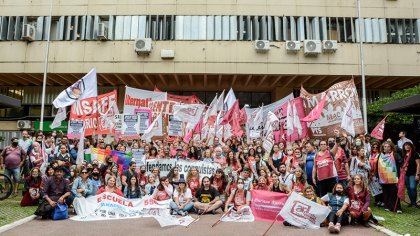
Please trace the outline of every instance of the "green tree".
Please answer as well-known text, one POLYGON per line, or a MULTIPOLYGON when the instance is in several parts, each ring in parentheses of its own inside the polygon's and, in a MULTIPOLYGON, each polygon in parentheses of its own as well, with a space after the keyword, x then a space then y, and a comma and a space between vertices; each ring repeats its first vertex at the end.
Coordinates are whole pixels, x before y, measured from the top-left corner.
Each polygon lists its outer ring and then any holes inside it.
POLYGON ((391 96, 382 98, 368 105, 368 125, 370 132, 387 114, 388 116, 387 120, 386 125, 397 126, 404 125, 402 126, 409 125, 413 125, 413 115, 407 114, 388 112, 383 112, 384 105, 389 103, 415 95, 420 94, 420 84, 414 87, 395 92, 391 96))

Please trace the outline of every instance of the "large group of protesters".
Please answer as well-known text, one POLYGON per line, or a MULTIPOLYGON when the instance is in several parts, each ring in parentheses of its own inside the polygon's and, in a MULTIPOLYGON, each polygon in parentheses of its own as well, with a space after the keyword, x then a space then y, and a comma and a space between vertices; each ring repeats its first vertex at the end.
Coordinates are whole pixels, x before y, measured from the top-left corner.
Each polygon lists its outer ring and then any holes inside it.
POLYGON ((405 130, 400 132, 399 139, 395 143, 390 139, 382 142, 371 138, 367 135, 348 136, 343 132, 335 131, 336 136, 325 139, 303 139, 291 142, 282 142, 274 144, 271 150, 264 150, 262 141, 258 139, 247 140, 245 136, 241 139, 220 140, 216 138, 209 140, 183 142, 181 138, 171 137, 156 139, 148 143, 141 139, 115 140, 107 144, 102 137, 85 139, 84 148, 94 147, 100 149, 128 152, 135 148, 143 150, 146 160, 175 158, 181 160, 212 162, 221 164, 211 177, 201 175, 197 168, 191 167, 186 175, 181 174, 177 167, 172 168, 167 176, 161 175, 158 167, 148 170, 132 161, 127 170, 121 172, 118 165, 111 156, 106 156, 103 163, 95 159, 76 164, 78 149, 78 140, 70 140, 64 135, 55 131, 47 135, 40 130, 31 135, 24 129, 21 138, 12 138, 10 145, 5 148, 1 154, 0 163, 5 172, 13 181, 13 195, 18 195, 18 183, 24 182, 21 206, 39 205, 35 214, 47 219, 57 203, 67 203, 70 207, 75 198, 87 197, 105 192, 111 192, 129 199, 138 198, 149 195, 158 201, 172 199, 170 204, 171 214, 184 216, 190 213, 203 214, 220 214, 232 207, 236 211, 251 204, 252 190, 270 191, 288 194, 296 192, 319 204, 329 206, 331 210, 324 224, 331 233, 339 233, 343 224, 359 224, 367 226, 368 221, 372 218, 371 205, 382 207, 387 211, 403 213, 398 195, 398 185, 404 175, 405 185, 409 200, 408 207, 420 208, 417 204, 417 186, 420 174, 420 159, 411 140, 407 139, 405 130), (371 192, 368 187, 375 179, 382 188, 382 193, 374 195, 371 200, 371 192))

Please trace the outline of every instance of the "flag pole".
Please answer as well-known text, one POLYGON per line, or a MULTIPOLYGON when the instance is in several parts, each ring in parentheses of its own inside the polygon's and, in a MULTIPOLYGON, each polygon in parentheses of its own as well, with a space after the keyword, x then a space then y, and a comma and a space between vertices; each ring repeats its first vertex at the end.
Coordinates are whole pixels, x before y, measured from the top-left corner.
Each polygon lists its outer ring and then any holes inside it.
POLYGON ((49 50, 50 39, 51 29, 52 16, 53 6, 53 0, 50 0, 50 11, 49 15, 48 32, 46 45, 45 54, 44 68, 43 81, 42 91, 41 106, 40 122, 40 126, 39 129, 43 131, 44 116, 45 102, 46 85, 47 75, 48 64, 49 50))
POLYGON ((365 73, 364 56, 363 43, 362 32, 361 28, 362 28, 361 8, 361 0, 358 0, 358 10, 359 30, 360 48, 359 46, 360 52, 360 58, 361 66, 362 86, 362 99, 363 117, 363 121, 364 125, 365 133, 368 133, 367 118, 367 111, 366 94, 366 90, 365 73))

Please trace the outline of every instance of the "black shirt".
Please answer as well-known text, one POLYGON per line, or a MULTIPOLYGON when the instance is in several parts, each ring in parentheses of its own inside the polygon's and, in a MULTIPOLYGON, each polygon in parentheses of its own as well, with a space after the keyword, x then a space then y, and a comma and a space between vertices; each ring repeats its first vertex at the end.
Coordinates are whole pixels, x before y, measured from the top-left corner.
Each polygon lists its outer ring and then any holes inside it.
MULTIPOLYGON (((419 160, 420 158, 418 154, 419 153, 414 152, 413 151, 409 161, 407 168, 406 174, 407 176, 411 176, 416 175, 416 171, 417 166, 416 164, 416 160, 419 160)), ((406 158, 408 157, 403 157, 406 158)))
POLYGON ((217 190, 215 188, 211 187, 207 190, 201 189, 203 188, 198 189, 195 195, 195 197, 200 201, 198 202, 205 203, 209 203, 217 197, 219 196, 219 194, 217 190))

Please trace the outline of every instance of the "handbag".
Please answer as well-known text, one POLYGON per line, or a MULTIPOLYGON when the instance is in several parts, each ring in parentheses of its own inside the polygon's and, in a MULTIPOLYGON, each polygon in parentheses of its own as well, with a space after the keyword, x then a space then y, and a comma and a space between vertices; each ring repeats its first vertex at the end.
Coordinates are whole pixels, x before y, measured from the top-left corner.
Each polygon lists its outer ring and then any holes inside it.
POLYGON ((60 220, 67 219, 68 217, 68 208, 67 204, 60 204, 58 203, 54 209, 51 218, 52 216, 52 220, 60 220))

